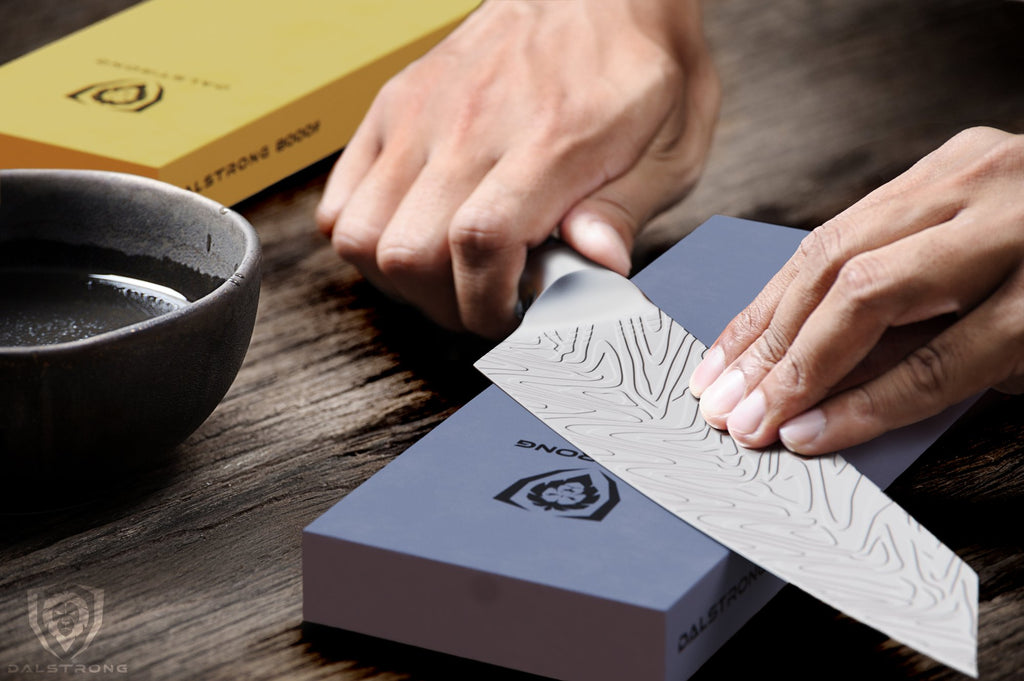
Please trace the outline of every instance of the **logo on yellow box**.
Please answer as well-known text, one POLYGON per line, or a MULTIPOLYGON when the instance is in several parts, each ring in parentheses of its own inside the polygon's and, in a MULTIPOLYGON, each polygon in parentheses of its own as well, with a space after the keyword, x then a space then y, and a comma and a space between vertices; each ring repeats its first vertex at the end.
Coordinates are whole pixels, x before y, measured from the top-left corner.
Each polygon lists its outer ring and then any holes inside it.
POLYGON ((158 81, 137 79, 121 79, 91 84, 66 96, 85 105, 105 107, 112 110, 139 113, 163 100, 164 87, 158 81))

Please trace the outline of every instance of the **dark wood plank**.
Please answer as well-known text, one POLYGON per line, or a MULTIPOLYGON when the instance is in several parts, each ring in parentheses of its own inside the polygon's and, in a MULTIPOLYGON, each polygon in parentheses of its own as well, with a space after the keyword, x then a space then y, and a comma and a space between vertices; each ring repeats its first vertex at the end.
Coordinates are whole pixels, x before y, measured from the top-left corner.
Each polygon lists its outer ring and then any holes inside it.
MULTIPOLYGON (((233 387, 213 415, 178 451, 175 461, 141 478, 100 493, 94 503, 54 513, 4 516, 0 521, 0 667, 50 663, 27 623, 26 591, 50 583, 82 583, 107 590, 104 627, 80 662, 128 666, 129 672, 95 675, 112 678, 528 679, 526 675, 302 623, 300 529, 473 396, 484 384, 470 365, 487 345, 470 338, 448 334, 378 295, 314 233, 311 216, 331 162, 327 160, 283 182, 237 207, 256 225, 264 245, 265 272, 259 318, 247 359, 233 387)), ((690 199, 660 218, 637 248, 641 264, 715 212, 811 228, 897 173, 963 127, 979 123, 1024 130, 1024 54, 1019 50, 1024 4, 989 0, 936 0, 901 4, 880 0, 708 0, 707 23, 727 96, 706 176, 690 199)), ((975 567, 981 576, 981 669, 985 679, 1018 679, 1024 660, 1024 556, 1019 525, 1024 489, 1024 399, 993 396, 986 399, 894 485, 892 495, 975 567)), ((953 679, 956 675, 788 588, 700 672, 700 680, 757 676, 776 670, 792 678, 953 679)), ((132 3, 128 0, 0 2, 0 63, 132 3)))

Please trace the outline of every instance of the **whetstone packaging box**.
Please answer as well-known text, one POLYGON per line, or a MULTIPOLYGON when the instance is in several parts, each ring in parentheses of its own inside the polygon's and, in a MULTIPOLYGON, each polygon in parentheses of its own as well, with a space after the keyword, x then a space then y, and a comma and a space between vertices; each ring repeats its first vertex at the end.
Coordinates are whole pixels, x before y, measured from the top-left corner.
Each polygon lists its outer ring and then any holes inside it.
POLYGON ((0 168, 89 168, 127 172, 156 178, 204 194, 224 204, 233 204, 345 146, 382 83, 435 44, 475 7, 480 0, 319 0, 149 0, 0 67, 0 168))
MULTIPOLYGON (((780 589, 783 583, 694 529, 609 474, 563 440, 493 385, 307 527, 303 539, 304 619, 559 679, 586 681, 684 681, 780 589), (547 491, 574 482, 591 491, 585 499, 562 503, 547 491)), ((794 252, 804 231, 715 216, 634 278, 651 300, 708 345, 794 252)), ((844 452, 849 461, 884 489, 967 408, 962 404, 937 417, 844 452)))

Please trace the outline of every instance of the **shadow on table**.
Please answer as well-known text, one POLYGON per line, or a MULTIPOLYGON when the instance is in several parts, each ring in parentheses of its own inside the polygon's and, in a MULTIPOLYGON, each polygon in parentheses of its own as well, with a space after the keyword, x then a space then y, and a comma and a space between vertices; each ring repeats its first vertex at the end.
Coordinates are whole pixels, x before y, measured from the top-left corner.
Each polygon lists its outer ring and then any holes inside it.
POLYGON ((157 454, 134 469, 115 472, 107 471, 87 479, 52 483, 42 480, 20 482, 16 493, 9 492, 0 497, 0 549, 26 541, 33 544, 48 545, 58 540, 113 521, 124 516, 125 512, 141 505, 148 499, 166 488, 168 481, 181 474, 185 464, 179 447, 157 454))
POLYGON ((348 291, 324 291, 323 295, 336 297, 340 306, 363 307, 369 322, 377 332, 376 341, 380 343, 383 352, 393 354, 399 358, 401 366, 425 382, 431 391, 443 394, 447 400, 461 404, 474 396, 491 383, 473 367, 473 363, 498 343, 466 333, 457 333, 444 329, 425 317, 416 308, 391 300, 363 279, 351 284, 348 291))

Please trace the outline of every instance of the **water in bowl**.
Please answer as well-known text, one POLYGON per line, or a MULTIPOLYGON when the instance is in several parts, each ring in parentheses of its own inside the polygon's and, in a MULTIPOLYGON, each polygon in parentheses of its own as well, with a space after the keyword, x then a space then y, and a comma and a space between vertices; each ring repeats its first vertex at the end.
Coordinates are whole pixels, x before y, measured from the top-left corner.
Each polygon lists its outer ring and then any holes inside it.
POLYGON ((189 301, 184 295, 168 287, 119 274, 98 273, 51 267, 1 267, 0 272, 0 346, 33 346, 75 341, 134 324, 171 312, 187 305, 189 301))

